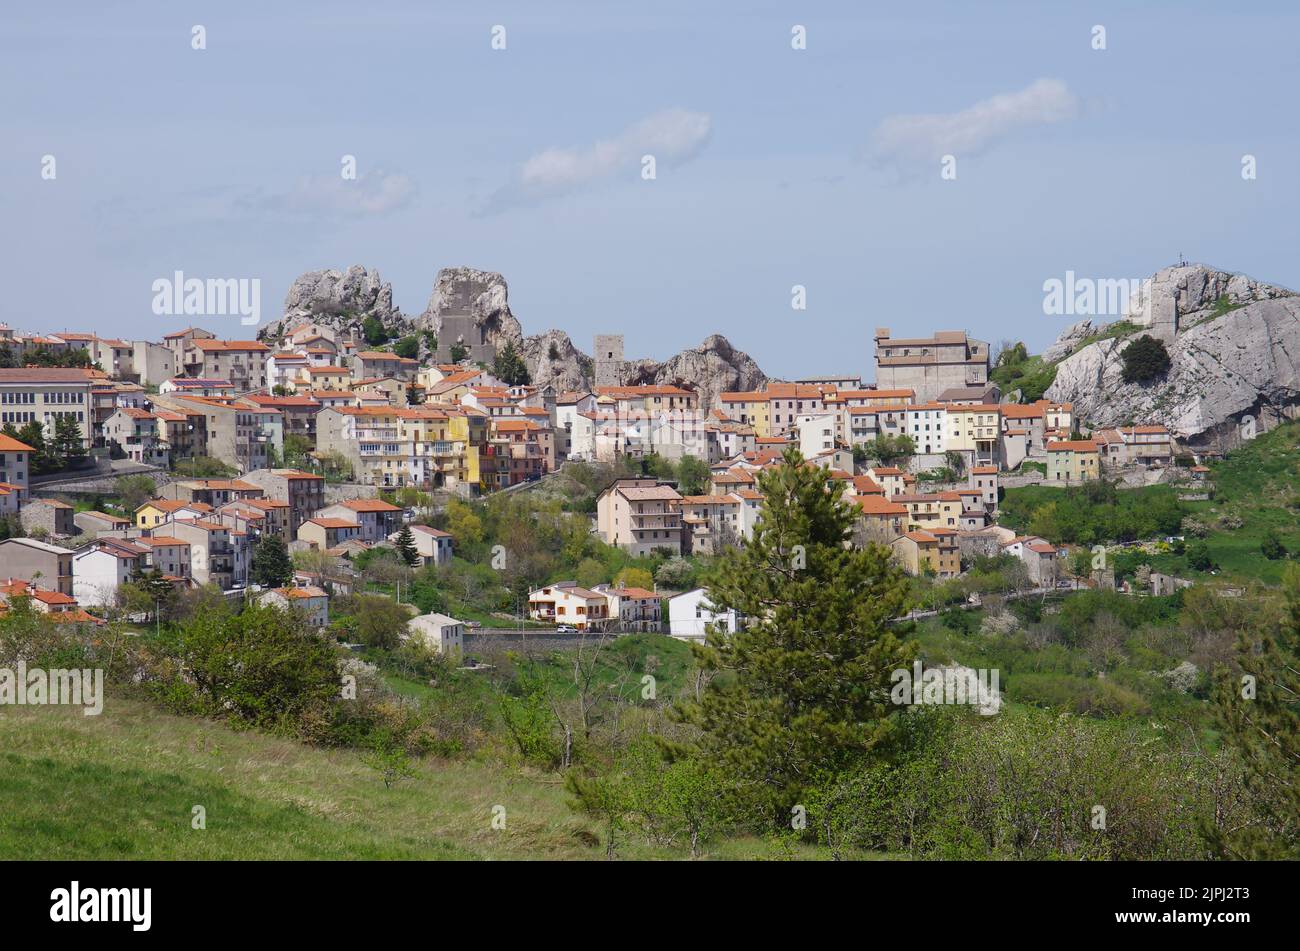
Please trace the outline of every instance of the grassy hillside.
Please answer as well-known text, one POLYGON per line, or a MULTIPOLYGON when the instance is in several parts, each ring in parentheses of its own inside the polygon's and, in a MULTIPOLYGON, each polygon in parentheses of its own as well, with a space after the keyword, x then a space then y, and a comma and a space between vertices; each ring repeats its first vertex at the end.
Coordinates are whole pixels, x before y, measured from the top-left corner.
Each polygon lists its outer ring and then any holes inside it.
POLYGON ((1153 569, 1196 580, 1229 580, 1242 583, 1260 582, 1273 587, 1279 585, 1288 559, 1268 559, 1260 548, 1268 532, 1273 531, 1293 556, 1300 551, 1300 422, 1290 422, 1258 437, 1210 466, 1213 495, 1209 501, 1177 501, 1177 490, 1165 485, 1109 491, 1097 486, 1066 488, 1031 486, 1008 489, 1004 498, 1002 523, 1016 530, 1040 534, 1054 542, 1086 545, 1138 541, 1176 533, 1186 534, 1189 546, 1202 538, 1215 566, 1213 572, 1193 569, 1186 552, 1161 551, 1134 556, 1134 563, 1148 563, 1153 569))
MULTIPOLYGON (((166 715, 143 703, 110 698, 101 717, 87 717, 67 707, 3 707, 0 717, 0 857, 55 859, 600 859, 604 854, 595 824, 570 810, 559 777, 469 761, 427 760, 417 765, 417 776, 390 789, 351 751, 326 751, 206 721, 166 715), (191 829, 193 806, 205 806, 207 829, 191 829), (506 807, 506 829, 491 828, 492 809, 506 807)), ((773 847, 758 839, 738 839, 719 843, 711 855, 721 858, 768 857, 773 847)), ((619 852, 628 858, 680 858, 683 853, 629 841, 619 852)), ((817 857, 817 851, 798 849, 795 856, 817 857)))

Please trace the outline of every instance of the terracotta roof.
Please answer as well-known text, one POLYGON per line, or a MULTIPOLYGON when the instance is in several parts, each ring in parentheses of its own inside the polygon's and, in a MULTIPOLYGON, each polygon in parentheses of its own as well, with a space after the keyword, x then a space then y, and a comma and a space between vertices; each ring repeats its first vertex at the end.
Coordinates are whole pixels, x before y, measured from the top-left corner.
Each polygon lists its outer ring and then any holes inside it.
POLYGON ((357 512, 396 512, 403 510, 399 507, 380 499, 356 499, 337 503, 357 512))
POLYGON ((0 452, 32 452, 36 450, 22 442, 0 432, 0 452))

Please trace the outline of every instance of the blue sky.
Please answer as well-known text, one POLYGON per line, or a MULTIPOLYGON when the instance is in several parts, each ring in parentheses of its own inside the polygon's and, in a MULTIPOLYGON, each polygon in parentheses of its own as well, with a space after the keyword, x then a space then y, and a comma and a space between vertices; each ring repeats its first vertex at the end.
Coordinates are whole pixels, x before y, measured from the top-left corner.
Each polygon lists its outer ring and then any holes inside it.
MULTIPOLYGON (((438 268, 461 264, 503 272, 525 334, 559 326, 588 352, 595 332, 624 332, 628 356, 664 357, 720 331, 774 376, 870 371, 873 328, 915 333, 960 326, 987 340, 1022 339, 1038 350, 1069 320, 1042 314, 1043 282, 1056 276, 1143 277, 1183 256, 1300 288, 1300 213, 1299 17, 1294 4, 1130 3, 652 3, 142 2, 8 3, 0 29, 0 251, 7 268, 0 320, 25 330, 73 329, 155 339, 187 321, 151 313, 152 281, 181 269, 187 276, 260 278, 264 318, 278 316, 288 284, 305 270, 361 264, 379 269, 406 313, 422 311, 438 268), (941 180, 937 152, 957 155, 957 179, 941 180), (358 181, 341 180, 341 156, 356 155, 358 181), (657 178, 642 180, 640 154, 657 155, 657 178), (807 287, 807 310, 791 310, 791 286, 807 287), (793 25, 807 27, 807 49, 790 49, 793 25), (57 179, 41 179, 42 156, 56 156, 57 179), (1257 179, 1242 180, 1241 157, 1255 155, 1257 179), (206 27, 206 50, 191 49, 192 25, 206 27), (1106 27, 1106 50, 1091 49, 1093 25, 1106 27), (506 49, 491 49, 492 27, 505 26, 506 49)), ((234 317, 204 321, 219 333, 240 334, 234 317)))

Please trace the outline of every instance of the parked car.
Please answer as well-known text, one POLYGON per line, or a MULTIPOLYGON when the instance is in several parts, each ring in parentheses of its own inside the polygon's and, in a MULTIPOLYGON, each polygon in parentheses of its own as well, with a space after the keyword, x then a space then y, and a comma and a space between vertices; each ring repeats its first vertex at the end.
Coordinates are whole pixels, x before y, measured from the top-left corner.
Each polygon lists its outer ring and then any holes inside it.
POLYGON ((564 624, 556 625, 555 631, 558 633, 577 633, 577 629, 570 625, 564 624))

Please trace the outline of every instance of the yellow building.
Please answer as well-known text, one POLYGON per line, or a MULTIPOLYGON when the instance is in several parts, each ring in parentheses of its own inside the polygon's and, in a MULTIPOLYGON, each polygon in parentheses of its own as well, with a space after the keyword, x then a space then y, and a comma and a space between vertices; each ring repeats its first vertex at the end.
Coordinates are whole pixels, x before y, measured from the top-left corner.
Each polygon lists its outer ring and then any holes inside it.
POLYGON ((1098 445, 1094 440, 1053 441, 1047 444, 1047 483, 1071 484, 1098 479, 1100 474, 1100 465, 1098 445))
POLYGON ((1001 427, 1001 413, 998 404, 946 404, 946 428, 943 445, 944 451, 973 452, 976 464, 990 463, 996 460, 1001 427))
POLYGON ((737 392, 721 393, 719 397, 720 407, 728 418, 748 425, 752 427, 756 438, 764 438, 771 435, 770 414, 770 400, 766 393, 755 391, 743 391, 737 392))
POLYGON ((914 576, 930 572, 940 578, 951 578, 960 573, 960 558, 956 532, 951 529, 937 528, 929 530, 918 530, 906 532, 891 543, 895 558, 907 573, 914 576))

